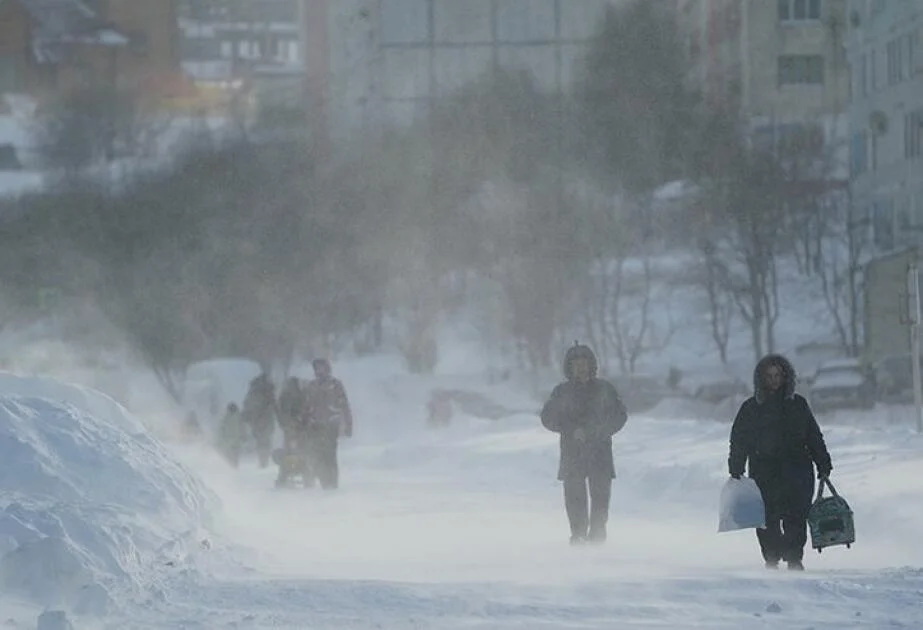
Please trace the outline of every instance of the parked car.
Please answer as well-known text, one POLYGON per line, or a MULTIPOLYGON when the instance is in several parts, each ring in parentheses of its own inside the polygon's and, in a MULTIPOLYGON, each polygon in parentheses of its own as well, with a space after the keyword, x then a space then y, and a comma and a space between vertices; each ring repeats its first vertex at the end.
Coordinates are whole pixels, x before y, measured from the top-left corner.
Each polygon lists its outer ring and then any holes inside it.
POLYGON ((701 384, 696 389, 693 398, 714 404, 718 404, 728 399, 744 399, 751 393, 751 389, 747 385, 740 381, 719 381, 701 384))
MULTIPOLYGON (((885 402, 900 403, 910 403, 913 399, 913 388, 911 354, 887 356, 881 359, 872 366, 875 375, 876 387, 876 393, 878 400, 885 402)), ((923 359, 921 359, 921 372, 923 372, 923 359)))
POLYGON ((857 409, 872 409, 875 404, 875 385, 869 371, 859 359, 844 358, 824 362, 818 368, 811 379, 810 400, 813 410, 821 412, 840 408, 857 409))
POLYGON ((634 374, 630 375, 619 375, 611 377, 613 383, 618 390, 629 413, 642 413, 651 409, 665 399, 673 395, 673 391, 664 383, 662 378, 645 374, 634 374))

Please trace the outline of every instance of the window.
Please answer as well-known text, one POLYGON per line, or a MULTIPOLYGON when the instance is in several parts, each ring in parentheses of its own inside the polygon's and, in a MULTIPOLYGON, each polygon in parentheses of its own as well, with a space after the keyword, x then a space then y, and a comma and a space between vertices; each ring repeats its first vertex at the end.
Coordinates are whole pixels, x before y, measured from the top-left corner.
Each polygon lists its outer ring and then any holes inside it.
POLYGON ((868 167, 873 172, 878 170, 879 144, 879 140, 880 136, 872 132, 869 144, 869 152, 868 167))
POLYGON ((884 250, 888 250, 894 248, 894 227, 893 206, 891 200, 878 201, 872 205, 872 222, 873 238, 875 245, 884 250))
POLYGON ((867 130, 862 130, 853 134, 850 143, 850 167, 851 175, 855 176, 864 173, 867 169, 867 130))
POLYGON ((885 0, 873 0, 870 11, 870 20, 874 20, 885 8, 885 0))
POLYGON ((215 59, 219 56, 218 49, 218 42, 216 39, 198 38, 186 38, 182 40, 182 54, 184 59, 191 61, 195 61, 215 59))
POLYGON ((752 135, 752 141, 754 148, 760 151, 769 151, 774 150, 775 140, 775 129, 773 125, 763 125, 754 129, 752 135))
POLYGON ((918 28, 911 33, 907 35, 907 59, 909 76, 914 77, 923 74, 923 49, 920 45, 920 38, 921 30, 918 28))
POLYGON ((0 55, 0 93, 9 92, 14 92, 18 90, 17 72, 16 63, 16 58, 10 54, 10 56, 0 55))
POLYGON ((900 82, 900 70, 901 52, 896 39, 888 42, 886 49, 887 63, 887 77, 888 85, 893 85, 900 82))
POLYGON ((894 85, 909 79, 913 72, 914 34, 907 34, 890 41, 887 45, 887 69, 888 85, 894 85))
POLYGON ((822 0, 778 0, 778 17, 781 22, 801 21, 812 20, 820 20, 822 11, 822 0))
POLYGON ((820 156, 824 146, 824 132, 820 125, 804 123, 794 123, 778 125, 778 151, 780 155, 804 157, 809 155, 820 156))
POLYGON ((909 113, 904 116, 904 157, 907 159, 914 159, 923 156, 923 109, 918 109, 909 113))
POLYGON ((778 85, 807 84, 822 84, 824 80, 824 57, 820 55, 785 55, 778 58, 778 85))
POLYGON ((847 102, 850 103, 854 102, 855 98, 855 84, 854 69, 852 64, 848 59, 846 62, 847 96, 847 102))
POLYGON ((868 61, 868 55, 864 54, 861 57, 859 70, 860 74, 859 81, 859 88, 861 96, 867 96, 869 92, 869 85, 868 80, 869 76, 868 69, 869 66, 868 61))
POLYGON ((877 53, 874 49, 870 51, 868 59, 869 67, 869 92, 871 93, 877 90, 878 85, 877 80, 877 53))

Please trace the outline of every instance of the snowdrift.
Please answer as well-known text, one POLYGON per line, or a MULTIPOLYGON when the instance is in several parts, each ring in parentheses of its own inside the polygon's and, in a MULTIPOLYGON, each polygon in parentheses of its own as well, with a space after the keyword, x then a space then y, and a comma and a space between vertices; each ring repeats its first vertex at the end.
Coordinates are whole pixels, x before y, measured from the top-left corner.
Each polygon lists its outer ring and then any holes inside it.
POLYGON ((29 598, 42 606, 62 606, 82 614, 103 614, 127 597, 158 597, 158 577, 163 567, 177 565, 202 541, 217 501, 202 483, 167 453, 138 420, 102 393, 49 379, 20 377, 0 373, 0 592, 29 598))

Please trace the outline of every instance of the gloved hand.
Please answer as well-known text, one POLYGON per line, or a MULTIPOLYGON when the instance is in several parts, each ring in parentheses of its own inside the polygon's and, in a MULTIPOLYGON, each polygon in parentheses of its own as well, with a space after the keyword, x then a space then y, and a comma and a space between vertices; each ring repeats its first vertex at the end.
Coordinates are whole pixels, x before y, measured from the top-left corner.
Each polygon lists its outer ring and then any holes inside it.
POLYGON ((351 438, 353 434, 353 432, 352 427, 344 427, 343 432, 345 437, 347 438, 351 438))
POLYGON ((818 480, 823 480, 829 478, 832 471, 832 466, 828 467, 818 468, 817 472, 817 476, 818 480))
POLYGON ((737 480, 740 480, 741 478, 741 474, 739 473, 731 473, 731 477, 737 480))
POLYGON ((587 437, 586 430, 581 427, 577 427, 574 431, 572 435, 579 442, 585 442, 587 437))

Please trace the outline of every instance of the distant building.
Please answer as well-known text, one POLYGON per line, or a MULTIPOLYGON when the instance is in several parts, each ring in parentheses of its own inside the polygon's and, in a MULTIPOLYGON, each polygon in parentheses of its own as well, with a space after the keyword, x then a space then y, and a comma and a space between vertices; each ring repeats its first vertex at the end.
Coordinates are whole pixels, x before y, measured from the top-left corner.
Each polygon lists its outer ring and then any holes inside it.
POLYGON ((852 96, 849 107, 851 184, 854 204, 870 221, 874 243, 881 252, 923 243, 923 137, 923 91, 920 87, 923 74, 923 3, 891 0, 851 0, 849 4, 849 35, 847 39, 848 58, 852 69, 852 96))
POLYGON ((564 89, 574 77, 574 68, 601 24, 607 0, 302 0, 305 65, 308 75, 308 97, 312 107, 326 121, 334 138, 343 142, 385 124, 408 124, 425 114, 431 102, 474 80, 493 66, 528 70, 542 88, 550 90, 564 89))
POLYGON ((28 94, 40 98, 60 93, 80 84, 107 85, 131 88, 153 97, 168 95, 180 87, 176 32, 176 4, 174 0, 94 0, 6 0, 0 3, 0 93, 28 94))
POLYGON ((217 86, 242 92, 263 103, 301 104, 304 96, 304 70, 300 28, 301 12, 300 0, 183 0, 179 21, 181 37, 182 65, 184 72, 201 86, 217 86))
POLYGON ((690 83, 701 88, 707 100, 739 113, 757 143, 778 147, 794 141, 806 141, 829 148, 837 163, 836 178, 844 182, 847 175, 846 128, 845 113, 848 105, 849 73, 845 55, 846 19, 846 0, 677 0, 677 18, 684 33, 692 70, 689 77, 690 83))

